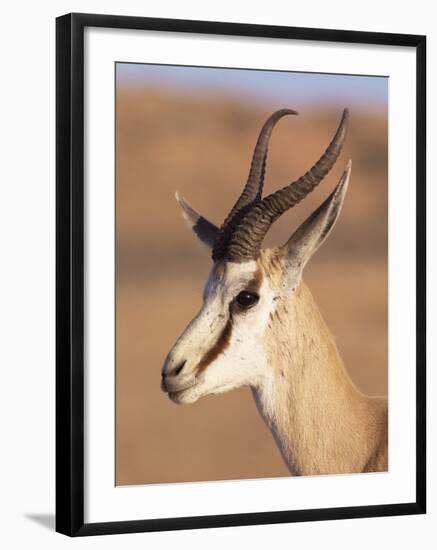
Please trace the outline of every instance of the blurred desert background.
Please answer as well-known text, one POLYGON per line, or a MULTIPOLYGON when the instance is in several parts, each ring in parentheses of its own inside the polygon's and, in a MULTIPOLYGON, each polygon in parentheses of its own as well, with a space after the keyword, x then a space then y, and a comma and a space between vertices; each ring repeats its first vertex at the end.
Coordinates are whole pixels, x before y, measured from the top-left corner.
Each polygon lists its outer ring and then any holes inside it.
POLYGON ((275 109, 286 107, 298 110, 300 115, 282 119, 274 130, 270 145, 265 188, 266 194, 298 178, 319 158, 336 130, 343 107, 350 107, 350 128, 345 149, 332 172, 313 194, 277 222, 265 240, 265 246, 283 243, 306 216, 332 191, 349 157, 353 160, 351 183, 340 219, 329 238, 306 268, 305 278, 337 343, 351 377, 362 391, 372 395, 387 394, 387 82, 381 78, 207 69, 191 69, 117 64, 116 95, 116 485, 275 477, 289 475, 269 431, 259 416, 248 387, 220 396, 209 396, 190 406, 176 406, 160 391, 160 370, 166 354, 200 306, 202 291, 211 263, 209 251, 200 244, 184 223, 173 194, 178 190, 206 217, 220 225, 245 183, 255 142, 263 122, 275 109))

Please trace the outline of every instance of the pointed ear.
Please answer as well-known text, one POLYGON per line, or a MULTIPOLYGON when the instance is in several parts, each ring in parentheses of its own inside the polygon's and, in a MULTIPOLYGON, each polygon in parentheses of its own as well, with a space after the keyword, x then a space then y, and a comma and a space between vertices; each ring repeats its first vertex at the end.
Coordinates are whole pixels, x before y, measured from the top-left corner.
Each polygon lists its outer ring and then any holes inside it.
POLYGON ((305 265, 314 253, 326 239, 333 227, 340 213, 348 186, 351 170, 351 160, 348 165, 335 189, 319 208, 310 215, 297 230, 282 248, 283 253, 288 262, 293 279, 292 286, 295 287, 299 284, 305 265))
POLYGON ((176 198, 181 208, 184 218, 199 239, 211 249, 215 241, 219 231, 219 228, 196 212, 184 199, 180 193, 176 191, 176 198))

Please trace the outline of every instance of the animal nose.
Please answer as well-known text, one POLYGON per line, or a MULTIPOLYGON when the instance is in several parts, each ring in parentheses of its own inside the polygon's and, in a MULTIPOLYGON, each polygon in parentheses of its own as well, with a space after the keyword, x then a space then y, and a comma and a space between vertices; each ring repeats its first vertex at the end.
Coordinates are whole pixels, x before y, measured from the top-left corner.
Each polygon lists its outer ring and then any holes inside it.
POLYGON ((185 359, 177 363, 166 368, 164 370, 162 373, 162 377, 163 379, 167 376, 175 376, 179 375, 182 371, 186 363, 185 359))

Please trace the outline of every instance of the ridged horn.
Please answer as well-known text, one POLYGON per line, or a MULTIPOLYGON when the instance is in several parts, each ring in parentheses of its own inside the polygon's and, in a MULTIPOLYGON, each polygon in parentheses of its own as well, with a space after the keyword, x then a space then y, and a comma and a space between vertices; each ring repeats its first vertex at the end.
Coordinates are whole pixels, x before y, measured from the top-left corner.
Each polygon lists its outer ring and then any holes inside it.
POLYGON ((341 121, 334 137, 324 153, 312 168, 296 181, 256 202, 236 215, 229 225, 228 232, 228 239, 225 247, 214 247, 213 256, 215 260, 225 256, 229 261, 238 262, 243 262, 257 257, 259 253, 263 239, 271 226, 283 213, 297 204, 318 186, 334 165, 340 153, 345 140, 348 120, 348 110, 344 109, 341 121))
POLYGON ((263 187, 268 149, 270 139, 273 128, 280 119, 287 115, 299 115, 296 111, 289 109, 282 109, 273 113, 264 124, 259 134, 252 158, 249 174, 246 184, 240 196, 224 221, 222 228, 226 226, 236 213, 248 205, 261 198, 263 187))
POLYGON ((286 115, 298 115, 297 111, 289 109, 280 109, 272 114, 266 121, 263 126, 258 137, 252 158, 249 174, 246 184, 240 196, 227 216, 220 229, 220 232, 214 245, 213 254, 214 260, 225 255, 229 239, 234 229, 234 221, 240 217, 243 213, 247 212, 250 207, 261 199, 264 181, 269 142, 273 130, 277 122, 286 115))

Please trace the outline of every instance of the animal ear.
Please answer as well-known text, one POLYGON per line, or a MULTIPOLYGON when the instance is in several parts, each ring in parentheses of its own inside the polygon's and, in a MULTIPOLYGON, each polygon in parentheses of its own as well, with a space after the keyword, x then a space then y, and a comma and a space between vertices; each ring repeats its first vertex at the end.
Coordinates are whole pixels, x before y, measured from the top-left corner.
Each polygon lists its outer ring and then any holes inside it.
POLYGON ((351 170, 351 162, 350 160, 339 182, 334 190, 328 198, 324 201, 322 205, 307 218, 281 249, 288 261, 291 273, 293 273, 293 287, 297 286, 300 281, 303 269, 310 258, 325 240, 332 229, 340 213, 348 186, 351 170))
POLYGON ((176 191, 176 199, 178 202, 185 220, 196 235, 204 244, 211 248, 212 248, 219 232, 219 228, 196 212, 184 199, 180 193, 176 191))

